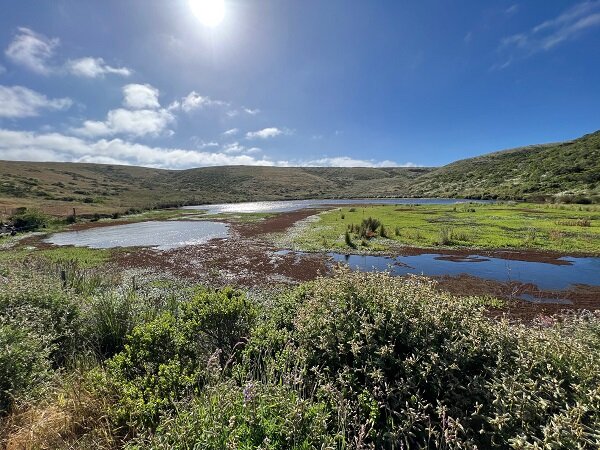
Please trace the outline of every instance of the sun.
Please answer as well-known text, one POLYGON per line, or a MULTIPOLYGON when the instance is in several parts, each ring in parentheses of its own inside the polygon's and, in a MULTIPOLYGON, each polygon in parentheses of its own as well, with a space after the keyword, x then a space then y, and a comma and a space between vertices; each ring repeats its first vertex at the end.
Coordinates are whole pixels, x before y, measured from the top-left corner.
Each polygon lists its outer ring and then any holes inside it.
POLYGON ((190 7, 195 16, 207 27, 216 27, 224 20, 225 10, 224 0, 189 0, 190 7))

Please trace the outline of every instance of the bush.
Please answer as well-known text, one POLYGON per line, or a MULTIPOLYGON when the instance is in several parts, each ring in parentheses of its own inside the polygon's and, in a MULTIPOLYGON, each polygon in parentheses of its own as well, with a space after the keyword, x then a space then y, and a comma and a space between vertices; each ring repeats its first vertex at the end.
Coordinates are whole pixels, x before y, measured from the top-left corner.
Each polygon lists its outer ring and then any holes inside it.
POLYGON ((453 236, 453 230, 449 227, 444 226, 439 229, 438 234, 438 238, 437 243, 440 245, 448 245, 452 244, 453 236))
POLYGON ((352 248, 356 248, 356 246, 352 240, 352 239, 348 231, 346 231, 345 234, 344 239, 345 237, 345 243, 348 247, 352 248))
MULTIPOLYGON (((550 448, 579 444, 586 448, 597 448, 600 425, 600 368, 595 360, 600 343, 600 320, 595 316, 567 319, 562 324, 542 323, 538 326, 528 327, 488 320, 475 300, 460 300, 438 292, 429 281, 416 278, 403 281, 381 274, 341 273, 332 278, 322 279, 298 289, 293 300, 284 301, 285 312, 273 310, 280 319, 257 328, 248 349, 250 361, 262 361, 262 373, 279 374, 282 380, 293 379, 301 392, 313 401, 326 404, 331 417, 337 417, 337 423, 327 430, 330 435, 343 434, 346 445, 358 442, 377 448, 506 448, 512 445, 522 448, 542 443, 550 448)), ((255 362, 253 372, 260 371, 255 362)))
POLYGON ((49 217, 39 211, 25 208, 19 208, 16 213, 9 218, 13 225, 15 227, 20 230, 33 231, 41 228, 45 228, 49 222, 49 217))
POLYGON ((142 301, 131 291, 125 292, 109 292, 90 299, 85 311, 85 324, 86 330, 85 334, 89 345, 101 358, 108 358, 123 350, 126 339, 136 325, 143 323, 142 317, 144 312, 140 310, 142 301))
POLYGON ((44 339, 30 330, 23 329, 13 325, 0 324, 0 416, 8 412, 15 397, 22 399, 29 396, 32 390, 38 383, 46 378, 50 370, 49 363, 48 347, 44 339))
POLYGON ((326 426, 329 419, 325 405, 300 398, 295 390, 283 385, 266 385, 249 382, 242 387, 230 382, 221 383, 207 389, 189 404, 181 405, 175 417, 163 420, 153 435, 139 440, 129 448, 200 448, 208 450, 219 450, 228 448, 245 449, 295 449, 324 448, 333 444, 334 440, 328 435, 326 426))
POLYGON ((17 277, 4 284, 0 290, 0 323, 7 323, 38 337, 46 343, 49 351, 49 356, 54 367, 58 367, 65 363, 68 358, 72 356, 75 348, 79 343, 81 324, 76 298, 67 291, 62 290, 56 281, 42 277, 34 279, 22 279, 17 277))
POLYGON ((375 219, 370 217, 366 219, 363 219, 360 225, 352 227, 357 231, 358 236, 364 239, 369 239, 375 236, 376 231, 382 226, 381 222, 377 219, 375 219))
POLYGON ((184 302, 176 313, 166 312, 146 324, 135 327, 128 338, 124 349, 109 362, 112 384, 120 399, 115 418, 125 423, 130 421, 150 427, 157 425, 160 414, 171 409, 176 401, 193 393, 199 393, 214 369, 225 370, 231 367, 239 346, 248 334, 255 315, 253 307, 241 292, 228 289, 213 292, 205 291, 196 294, 191 300, 184 302))

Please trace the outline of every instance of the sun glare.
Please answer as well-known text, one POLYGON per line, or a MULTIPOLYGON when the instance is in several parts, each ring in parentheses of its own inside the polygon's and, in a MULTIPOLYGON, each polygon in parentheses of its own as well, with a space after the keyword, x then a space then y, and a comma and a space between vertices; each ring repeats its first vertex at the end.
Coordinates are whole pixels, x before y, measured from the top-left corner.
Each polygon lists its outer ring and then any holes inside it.
POLYGON ((206 26, 211 27, 216 27, 224 20, 225 10, 224 0, 189 0, 190 7, 195 16, 206 26))

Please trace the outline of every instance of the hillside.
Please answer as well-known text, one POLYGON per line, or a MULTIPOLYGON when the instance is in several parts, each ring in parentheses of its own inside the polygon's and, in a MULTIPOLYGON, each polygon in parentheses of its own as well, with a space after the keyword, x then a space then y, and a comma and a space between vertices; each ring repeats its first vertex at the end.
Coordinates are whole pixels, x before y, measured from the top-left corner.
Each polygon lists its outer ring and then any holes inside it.
POLYGON ((422 176, 411 186, 410 193, 418 196, 523 199, 540 200, 558 195, 589 198, 600 195, 600 130, 569 142, 532 146, 497 152, 452 163, 422 176))
POLYGON ((455 197, 541 200, 558 196, 567 201, 597 201, 600 197, 600 131, 569 142, 532 146, 498 152, 455 162, 440 168, 294 168, 231 166, 199 168, 179 171, 127 166, 76 163, 0 162, 0 207, 9 209, 20 206, 40 206, 50 213, 69 214, 74 206, 82 213, 109 212, 131 208, 146 208, 161 205, 311 198, 362 197, 455 197))
POLYGON ((158 205, 292 199, 305 198, 361 197, 376 196, 404 196, 411 181, 432 170, 425 168, 292 168, 233 166, 200 168, 178 171, 137 167, 94 164, 25 162, 1 161, 0 169, 0 207, 12 208, 20 206, 40 205, 49 212, 57 214, 69 214, 74 206, 81 212, 110 212, 116 209, 146 208, 158 205))

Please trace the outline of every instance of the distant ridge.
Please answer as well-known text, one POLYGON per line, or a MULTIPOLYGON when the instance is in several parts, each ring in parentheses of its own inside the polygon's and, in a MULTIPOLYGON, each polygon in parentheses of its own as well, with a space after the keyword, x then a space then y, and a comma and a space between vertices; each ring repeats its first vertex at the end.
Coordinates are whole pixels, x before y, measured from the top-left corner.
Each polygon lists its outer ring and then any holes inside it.
POLYGON ((600 130, 571 141, 552 144, 535 145, 501 151, 458 161, 439 168, 372 168, 228 166, 199 168, 178 171, 129 166, 77 163, 0 161, 0 207, 39 206, 59 214, 67 213, 74 207, 87 212, 102 212, 131 208, 147 208, 182 204, 313 198, 390 197, 444 197, 546 200, 555 199, 582 202, 600 202, 600 130))

